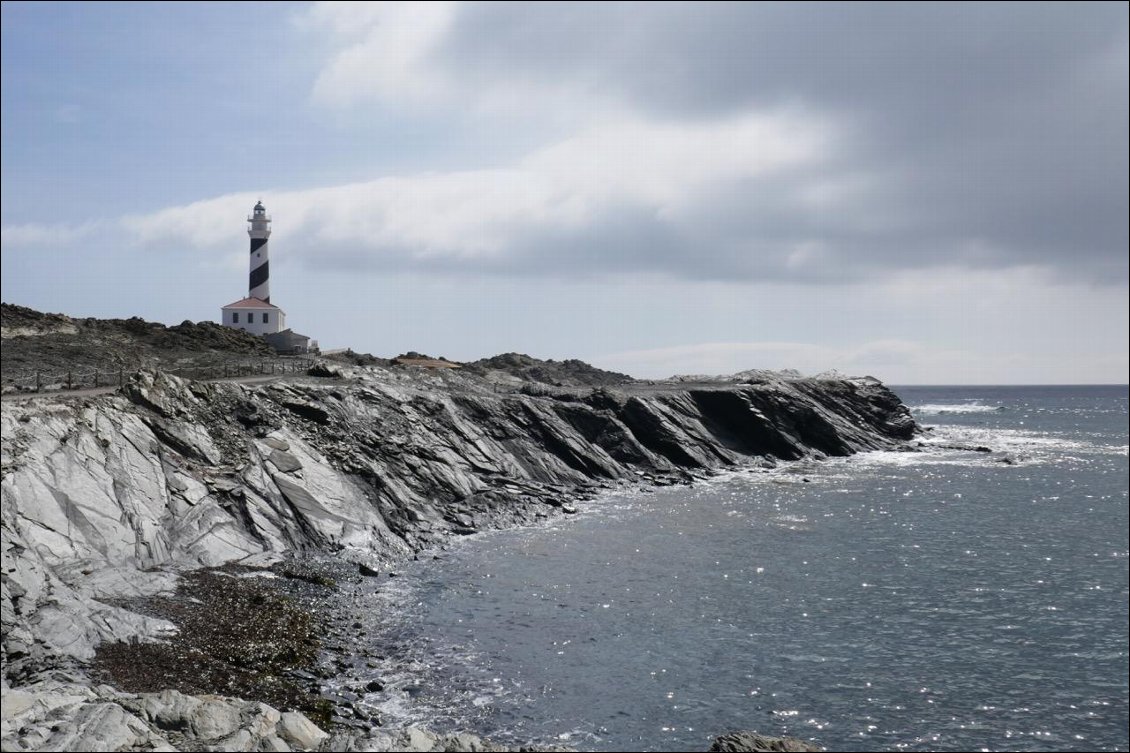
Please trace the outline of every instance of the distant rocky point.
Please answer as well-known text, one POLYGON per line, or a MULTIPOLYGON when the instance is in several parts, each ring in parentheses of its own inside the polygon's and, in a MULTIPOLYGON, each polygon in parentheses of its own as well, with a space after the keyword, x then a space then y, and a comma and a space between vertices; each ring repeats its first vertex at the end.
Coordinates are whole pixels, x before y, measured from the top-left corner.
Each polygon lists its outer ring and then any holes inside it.
POLYGON ((560 387, 591 386, 612 386, 625 384, 635 381, 630 376, 600 369, 577 359, 569 359, 560 361, 540 360, 524 354, 507 353, 465 364, 464 370, 492 379, 527 381, 560 387))

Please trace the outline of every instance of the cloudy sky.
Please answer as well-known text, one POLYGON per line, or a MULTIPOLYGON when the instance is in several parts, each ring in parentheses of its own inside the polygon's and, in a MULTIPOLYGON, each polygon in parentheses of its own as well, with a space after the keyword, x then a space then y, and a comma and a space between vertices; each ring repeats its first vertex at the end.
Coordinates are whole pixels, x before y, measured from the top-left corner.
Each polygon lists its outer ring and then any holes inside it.
POLYGON ((246 214, 260 198, 273 216, 271 294, 294 328, 332 346, 390 355, 411 349, 462 360, 513 350, 549 359, 575 357, 641 377, 785 367, 873 374, 893 383, 1126 383, 1128 370, 1128 4, 374 4, 52 4, 7 2, 2 5, 2 300, 77 316, 139 316, 168 323, 218 318, 220 306, 247 294, 246 214))

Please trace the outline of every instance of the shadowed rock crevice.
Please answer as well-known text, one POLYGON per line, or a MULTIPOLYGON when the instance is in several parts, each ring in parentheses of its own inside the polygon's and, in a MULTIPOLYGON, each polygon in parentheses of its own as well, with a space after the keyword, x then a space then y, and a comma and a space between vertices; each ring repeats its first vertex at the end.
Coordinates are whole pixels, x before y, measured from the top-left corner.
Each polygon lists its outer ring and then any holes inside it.
POLYGON ((704 425, 720 444, 743 455, 765 455, 783 459, 796 459, 801 453, 797 446, 786 440, 780 425, 774 425, 754 403, 756 393, 751 390, 720 391, 714 390, 705 391, 697 390, 689 393, 700 413, 704 425))

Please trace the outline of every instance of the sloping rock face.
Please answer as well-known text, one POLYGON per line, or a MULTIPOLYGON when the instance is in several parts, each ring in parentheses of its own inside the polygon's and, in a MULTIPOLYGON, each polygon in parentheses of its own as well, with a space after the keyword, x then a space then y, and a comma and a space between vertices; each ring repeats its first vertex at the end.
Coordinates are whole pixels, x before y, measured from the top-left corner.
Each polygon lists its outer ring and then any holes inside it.
POLYGON ((188 382, 161 373, 139 372, 120 393, 82 401, 39 400, 3 406, 0 608, 4 627, 2 650, 4 689, 33 681, 46 669, 86 661, 101 641, 156 640, 176 629, 169 623, 115 606, 122 600, 170 591, 179 571, 237 561, 262 566, 291 553, 330 550, 372 566, 403 557, 452 535, 529 522, 570 509, 569 502, 621 483, 670 483, 759 458, 790 459, 812 454, 839 455, 898 446, 917 431, 908 411, 891 392, 874 380, 799 380, 736 384, 625 385, 538 396, 508 392, 475 376, 453 373, 420 374, 342 367, 340 379, 287 379, 256 387, 188 382))
POLYGON ((108 605, 109 600, 156 593, 171 588, 170 571, 311 550, 339 549, 377 560, 398 558, 452 534, 527 522, 550 514, 574 497, 626 479, 674 480, 759 457, 794 459, 813 452, 834 455, 895 446, 916 430, 908 412, 893 394, 875 380, 797 381, 696 387, 583 390, 550 398, 493 391, 477 379, 448 374, 407 377, 390 372, 356 371, 346 380, 279 381, 262 387, 188 382, 159 373, 140 372, 119 395, 74 403, 42 401, 5 406, 3 414, 2 600, 5 662, 47 654, 88 658, 100 640, 160 636, 169 626, 108 605))

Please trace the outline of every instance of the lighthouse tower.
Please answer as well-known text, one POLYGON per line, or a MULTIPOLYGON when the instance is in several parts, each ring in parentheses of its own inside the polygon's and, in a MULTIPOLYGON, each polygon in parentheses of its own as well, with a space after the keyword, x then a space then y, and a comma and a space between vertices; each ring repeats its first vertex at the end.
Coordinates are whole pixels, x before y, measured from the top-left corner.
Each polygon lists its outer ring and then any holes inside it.
POLYGON ((268 241, 271 231, 270 226, 271 220, 260 200, 248 218, 250 242, 250 265, 247 297, 222 307, 221 320, 222 324, 258 335, 271 335, 285 331, 285 311, 270 303, 268 241))
POLYGON ((260 200, 253 208, 253 213, 248 219, 250 224, 248 231, 250 238, 250 256, 249 297, 258 299, 266 303, 270 303, 269 271, 269 249, 268 240, 271 233, 270 225, 271 220, 260 200))

